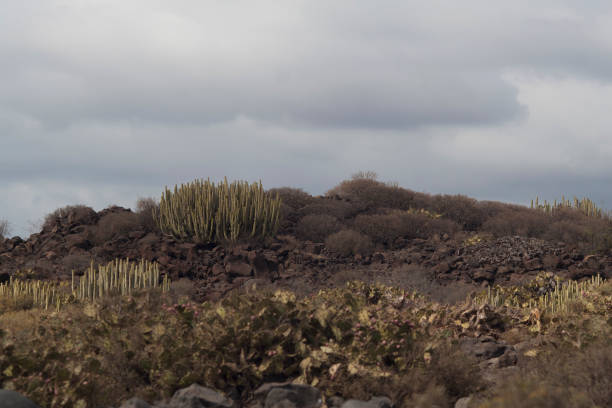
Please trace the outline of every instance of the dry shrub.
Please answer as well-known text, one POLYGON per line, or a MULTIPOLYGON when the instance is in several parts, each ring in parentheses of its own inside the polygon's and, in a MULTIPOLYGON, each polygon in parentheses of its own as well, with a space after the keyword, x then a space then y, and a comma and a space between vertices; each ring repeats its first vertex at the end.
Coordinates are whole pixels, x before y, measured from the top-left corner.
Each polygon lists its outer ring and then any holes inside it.
POLYGON ((170 294, 176 302, 180 302, 184 300, 193 300, 197 292, 197 289, 194 284, 190 279, 186 278, 180 278, 180 279, 171 283, 170 288, 170 294))
POLYGON ((550 241, 572 243, 588 240, 588 234, 586 230, 583 226, 573 223, 570 221, 557 221, 549 225, 544 235, 544 238, 550 241))
POLYGON ((312 214, 304 217, 297 223, 296 230, 296 234, 300 239, 309 240, 316 242, 323 242, 327 236, 336 232, 342 228, 342 223, 334 216, 323 214, 312 214))
POLYGON ((88 254, 73 254, 65 256, 62 260, 62 264, 66 271, 70 271, 74 270, 76 272, 82 272, 86 270, 90 266, 91 258, 88 254))
POLYGON ((285 187, 275 188, 268 190, 268 191, 272 196, 279 195, 282 203, 290 207, 295 210, 299 209, 309 204, 311 204, 314 199, 311 195, 301 189, 297 188, 285 187))
POLYGON ((607 252, 612 248, 612 220, 603 218, 589 217, 578 210, 567 208, 563 208, 554 212, 553 216, 549 216, 551 221, 544 236, 547 239, 561 241, 591 250, 607 252))
POLYGON ((557 349, 552 355, 533 367, 532 371, 539 377, 541 381, 545 379, 564 389, 579 390, 586 393, 593 403, 600 407, 612 406, 612 378, 610 370, 612 366, 612 345, 607 339, 607 343, 593 343, 583 350, 572 349, 565 352, 557 349))
POLYGON ((588 408, 593 407, 588 398, 583 393, 578 390, 570 390, 552 386, 546 382, 529 378, 527 379, 522 378, 514 381, 509 384, 504 384, 503 390, 494 398, 479 404, 471 404, 470 406, 481 408, 588 408))
MULTIPOLYGON (((401 377, 379 378, 360 375, 341 376, 332 381, 322 377, 321 387, 333 394, 341 395, 345 398, 368 400, 372 397, 383 395, 389 397, 397 407, 431 408, 438 407, 443 408, 452 407, 451 402, 461 397, 467 396, 482 389, 483 383, 477 361, 461 352, 458 347, 446 344, 442 346, 433 353, 432 360, 429 365, 412 367, 401 373, 401 377)), ((421 356, 425 349, 425 344, 421 344, 404 357, 408 360, 417 360, 417 355, 421 356)))
POLYGON ((158 227, 155 221, 154 216, 154 211, 159 210, 159 203, 153 198, 149 197, 147 198, 139 198, 136 203, 136 213, 138 216, 139 221, 142 226, 144 226, 147 231, 157 231, 158 227))
POLYGON ((593 343, 581 350, 573 348, 569 349, 565 348, 554 349, 529 362, 521 374, 500 385, 497 395, 480 406, 484 408, 493 407, 509 408, 530 407, 608 407, 612 406, 612 378, 609 371, 612 366, 612 345, 608 341, 593 343))
POLYGON ((486 213, 482 207, 478 205, 478 201, 463 195, 437 195, 432 197, 432 211, 442 214, 443 217, 454 221, 460 225, 464 229, 470 231, 475 231, 485 222, 486 213))
POLYGON ((483 386, 483 382, 477 360, 475 358, 464 353, 458 346, 449 344, 444 344, 432 352, 432 359, 428 369, 428 374, 433 379, 436 384, 440 384, 444 386, 448 395, 453 398, 458 398, 469 395, 478 390, 483 386))
POLYGON ((332 197, 337 197, 357 203, 370 209, 383 208, 406 209, 413 208, 429 208, 429 196, 423 193, 419 193, 393 185, 388 185, 370 178, 357 178, 350 180, 346 180, 327 192, 325 196, 332 197))
POLYGON ((291 207, 281 202, 280 209, 279 221, 279 225, 277 233, 281 235, 291 234, 295 234, 295 226, 300 217, 298 213, 291 207))
POLYGON ((9 224, 7 220, 0 220, 0 238, 6 238, 8 235, 10 230, 9 228, 9 224))
POLYGON ((445 390, 445 387, 440 385, 430 384, 424 391, 413 395, 405 402, 403 406, 411 408, 446 408, 452 406, 449 398, 445 390))
POLYGON ((426 236, 430 236, 434 234, 439 234, 441 235, 447 233, 450 237, 456 234, 461 230, 461 226, 453 220, 447 219, 429 219, 425 225, 423 231, 426 236))
POLYGON ((42 229, 47 231, 52 229, 56 226, 66 226, 72 224, 78 224, 91 225, 98 221, 98 215, 92 208, 84 205, 70 205, 57 209, 46 216, 43 223, 42 229))
POLYGON ((423 214, 416 214, 403 211, 395 210, 384 214, 364 215, 357 216, 354 222, 354 229, 370 237, 375 244, 381 244, 389 247, 393 247, 394 241, 398 238, 403 238, 408 239, 426 237, 427 229, 426 227, 431 218, 423 214))
POLYGON ((374 247, 370 238, 354 230, 343 230, 336 233, 329 235, 325 241, 325 246, 331 251, 337 253, 342 256, 349 256, 359 254, 365 256, 369 256, 373 251, 374 247))
POLYGON ((93 245, 101 245, 120 235, 125 234, 136 228, 139 224, 139 220, 138 215, 129 211, 124 211, 120 212, 114 212, 108 213, 100 218, 92 238, 93 245))
POLYGON ((479 201, 478 206, 485 220, 496 216, 501 213, 509 210, 520 211, 524 210, 526 208, 523 206, 495 201, 488 201, 479 201))
POLYGON ((324 214, 333 216, 340 220, 348 219, 353 217, 364 209, 354 203, 325 197, 317 197, 312 203, 307 205, 299 210, 299 214, 302 216, 317 214, 324 214))
POLYGON ((546 215, 536 210, 525 208, 508 208, 507 210, 499 213, 495 216, 487 220, 482 226, 482 231, 491 233, 496 237, 512 235, 519 235, 529 237, 534 237, 538 238, 543 236, 551 219, 546 215))
POLYGON ((274 195, 278 194, 281 199, 280 216, 278 234, 291 234, 295 233, 295 228, 296 224, 303 215, 300 211, 303 207, 311 204, 316 200, 312 196, 300 189, 287 187, 269 189, 267 193, 274 195))

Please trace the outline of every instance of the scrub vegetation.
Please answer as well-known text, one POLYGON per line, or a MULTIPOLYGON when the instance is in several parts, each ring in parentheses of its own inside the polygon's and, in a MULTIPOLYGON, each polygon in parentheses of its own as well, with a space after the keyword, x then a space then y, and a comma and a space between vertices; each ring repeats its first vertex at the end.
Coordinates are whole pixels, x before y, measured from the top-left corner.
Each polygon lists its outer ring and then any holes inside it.
MULTIPOLYGON (((545 270, 524 281, 476 288, 458 302, 437 302, 416 290, 356 279, 334 288, 317 287, 310 291, 246 286, 214 300, 199 301, 192 291, 184 291, 185 281, 171 283, 165 268, 155 261, 121 259, 95 263, 93 255, 87 267, 81 258, 64 262, 73 267, 69 279, 42 279, 30 270, 13 271, 0 285, 0 388, 15 389, 45 407, 86 407, 115 406, 135 395, 151 401, 171 396, 176 390, 197 383, 231 394, 243 402, 249 402, 255 389, 266 382, 289 381, 317 386, 328 400, 334 396, 367 400, 372 396, 387 395, 397 407, 453 407, 458 399, 469 396, 469 407, 612 407, 612 283, 599 274, 573 281, 545 270), (495 344, 505 352, 484 360, 473 347, 495 344)), ((587 200, 547 204, 536 200, 534 208, 475 200, 461 195, 435 195, 420 193, 376 180, 375 173, 363 172, 343 182, 322 197, 314 197, 298 189, 287 187, 265 191, 260 183, 196 181, 165 190, 160 199, 140 199, 135 212, 109 212, 101 216, 86 206, 69 206, 48 215, 42 229, 50 231, 64 224, 74 230, 87 230, 92 243, 118 239, 139 224, 150 235, 161 234, 189 247, 213 251, 224 246, 236 257, 243 242, 272 254, 292 251, 272 242, 279 235, 321 244, 328 255, 354 260, 372 257, 375 252, 400 250, 408 242, 435 242, 455 240, 465 249, 508 235, 562 242, 601 258, 612 253, 612 220, 587 200)), ((233 271, 231 263, 221 271, 233 271)))

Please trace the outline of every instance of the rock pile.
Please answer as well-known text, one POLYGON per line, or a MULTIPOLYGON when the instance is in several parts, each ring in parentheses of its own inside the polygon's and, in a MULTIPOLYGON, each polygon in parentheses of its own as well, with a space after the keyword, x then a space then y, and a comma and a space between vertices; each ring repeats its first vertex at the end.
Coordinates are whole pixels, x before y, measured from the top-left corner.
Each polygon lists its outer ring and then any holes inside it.
POLYGON ((214 300, 234 289, 246 286, 253 281, 288 283, 297 279, 306 287, 316 290, 329 285, 328 279, 339 270, 348 269, 376 274, 406 264, 418 267, 439 282, 461 281, 475 285, 518 282, 543 270, 553 271, 570 278, 579 279, 599 274, 606 278, 612 276, 612 256, 587 256, 574 249, 540 240, 520 237, 507 237, 466 245, 452 240, 447 236, 424 239, 401 240, 394 244, 402 249, 377 252, 369 256, 340 257, 328 252, 324 244, 298 240, 292 235, 279 236, 263 245, 240 245, 233 248, 176 241, 139 222, 135 213, 121 207, 111 207, 99 212, 83 207, 68 211, 57 219, 48 221, 40 233, 32 234, 26 241, 20 238, 0 239, 0 282, 4 282, 17 270, 33 270, 32 278, 47 279, 68 279, 72 270, 82 271, 88 267, 91 260, 102 263, 118 258, 145 259, 158 262, 162 270, 174 280, 184 277, 197 281, 201 300, 214 300))
MULTIPOLYGON (((245 406, 252 408, 320 408, 323 403, 321 393, 318 389, 307 385, 299 385, 287 383, 272 383, 265 384, 255 391, 255 398, 245 406)), ((151 404, 135 396, 121 404, 119 408, 239 408, 241 404, 212 389, 195 384, 177 391, 169 401, 162 401, 151 404)), ((350 399, 346 401, 339 397, 334 397, 326 405, 331 408, 392 408, 393 404, 388 397, 374 397, 367 401, 363 401, 350 399)), ((40 408, 35 403, 13 391, 0 390, 0 408, 40 408)))

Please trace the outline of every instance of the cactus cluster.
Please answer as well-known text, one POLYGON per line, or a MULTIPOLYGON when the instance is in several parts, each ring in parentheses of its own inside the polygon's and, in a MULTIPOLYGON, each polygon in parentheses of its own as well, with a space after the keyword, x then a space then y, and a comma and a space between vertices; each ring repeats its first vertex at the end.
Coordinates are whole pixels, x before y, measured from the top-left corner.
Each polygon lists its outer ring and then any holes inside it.
POLYGON ((588 309, 588 299, 585 299, 585 294, 591 292, 602 285, 605 281, 599 274, 588 280, 581 282, 572 281, 562 282, 557 276, 553 279, 548 279, 545 286, 537 285, 537 278, 535 282, 535 286, 521 288, 507 288, 497 287, 494 289, 488 288, 486 295, 479 297, 479 304, 488 304, 494 307, 508 306, 513 307, 521 307, 531 309, 537 308, 540 311, 546 311, 553 314, 568 313, 573 302, 583 302, 588 309))
POLYGON ((83 275, 79 277, 72 271, 72 282, 57 282, 34 280, 24 280, 11 278, 8 283, 0 284, 0 299, 9 301, 13 307, 19 306, 19 308, 40 307, 46 310, 54 306, 58 312, 63 304, 78 302, 92 302, 98 299, 115 294, 124 295, 130 295, 134 290, 154 288, 160 286, 163 292, 168 292, 170 281, 165 274, 160 284, 160 273, 158 264, 144 260, 137 263, 129 260, 116 259, 105 265, 99 265, 95 267, 93 261, 83 275))
POLYGON ((585 198, 580 199, 574 196, 573 200, 568 200, 563 195, 560 201, 555 200, 551 203, 545 200, 541 202, 537 196, 535 200, 531 200, 531 208, 539 209, 548 214, 554 215, 559 210, 564 208, 575 209, 580 211, 589 217, 604 218, 612 218, 612 214, 600 208, 591 200, 585 197, 585 198))
POLYGON ((264 192, 261 182, 251 184, 241 181, 235 181, 230 184, 225 177, 224 182, 217 184, 208 180, 196 180, 190 183, 175 186, 173 191, 166 188, 161 197, 159 208, 154 214, 155 221, 162 232, 182 240, 192 240, 199 243, 228 242, 235 242, 243 238, 263 238, 275 233, 279 224, 280 197, 264 192))
POLYGON ((26 308, 33 307, 40 307, 47 310, 50 305, 58 310, 62 304, 70 302, 69 294, 65 293, 66 284, 58 284, 48 281, 42 281, 38 280, 32 281, 25 281, 11 277, 10 281, 0 285, 0 299, 6 299, 10 301, 14 307, 26 308))
MULTIPOLYGON (((135 290, 159 287, 160 275, 159 267, 157 263, 143 260, 137 263, 129 260, 116 259, 105 265, 98 265, 97 270, 92 260, 90 266, 79 280, 78 285, 75 281, 75 275, 73 270, 72 275, 72 292, 75 297, 80 300, 91 301, 114 294, 129 295, 135 290)), ((169 279, 165 274, 161 285, 164 292, 169 290, 169 279)))

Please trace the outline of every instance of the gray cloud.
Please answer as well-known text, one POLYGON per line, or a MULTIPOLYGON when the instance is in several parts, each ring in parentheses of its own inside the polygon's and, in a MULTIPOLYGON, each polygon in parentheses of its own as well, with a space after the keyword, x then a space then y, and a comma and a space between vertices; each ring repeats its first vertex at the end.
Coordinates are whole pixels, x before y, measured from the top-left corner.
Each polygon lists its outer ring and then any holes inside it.
POLYGON ((163 187, 201 177, 262 180, 267 187, 292 185, 319 195, 355 171, 373 169, 385 179, 419 191, 461 193, 485 199, 527 202, 537 192, 550 198, 577 193, 612 204, 608 174, 612 174, 612 142, 608 117, 612 102, 612 6, 607 2, 539 1, 520 0, 501 5, 488 1, 350 1, 318 2, 301 0, 246 2, 136 0, 128 2, 112 1, 41 0, 6 4, 0 18, 0 217, 10 219, 19 233, 25 234, 27 223, 63 205, 83 203, 99 209, 109 204, 132 205, 139 196, 159 195, 163 187))

